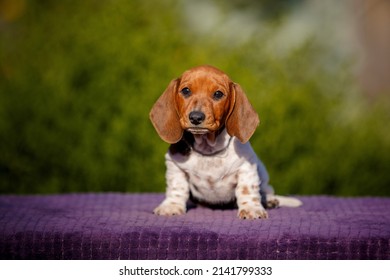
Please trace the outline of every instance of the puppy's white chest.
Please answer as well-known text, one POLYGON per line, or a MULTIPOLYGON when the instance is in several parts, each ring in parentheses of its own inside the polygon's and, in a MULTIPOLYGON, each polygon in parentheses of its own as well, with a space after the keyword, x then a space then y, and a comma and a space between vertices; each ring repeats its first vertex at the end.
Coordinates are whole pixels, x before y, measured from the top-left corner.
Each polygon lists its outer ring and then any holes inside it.
POLYGON ((189 180, 189 184, 192 195, 197 198, 211 203, 231 202, 235 198, 234 191, 237 184, 238 173, 231 171, 227 162, 220 159, 202 159, 197 162, 198 168, 191 169, 188 174, 189 180))
POLYGON ((190 176, 190 181, 196 184, 204 183, 208 183, 209 187, 215 187, 221 183, 235 171, 231 169, 234 167, 234 163, 230 161, 225 158, 193 156, 187 167, 185 172, 190 176))
POLYGON ((207 157, 197 156, 193 155, 187 167, 189 167, 188 168, 187 172, 190 173, 197 174, 201 176, 205 176, 212 177, 215 179, 222 177, 225 173, 226 171, 226 167, 227 163, 226 159, 214 157, 207 157))
MULTIPOLYGON (((173 161, 177 168, 179 168, 184 175, 182 178, 186 180, 187 185, 193 197, 212 204, 228 203, 234 200, 236 196, 235 193, 237 185, 255 186, 259 186, 259 178, 257 168, 257 158, 249 143, 242 144, 235 137, 227 147, 219 152, 211 155, 206 155, 199 152, 194 148, 189 155, 185 156, 179 154, 169 155, 167 159, 173 161)), ((170 171, 170 178, 176 177, 170 171)))
POLYGON ((238 167, 241 161, 237 158, 233 158, 230 156, 223 155, 219 156, 203 156, 194 152, 185 163, 179 164, 182 170, 187 174, 190 190, 193 196, 200 200, 206 201, 212 203, 231 202, 235 197, 235 189, 238 179, 238 167))

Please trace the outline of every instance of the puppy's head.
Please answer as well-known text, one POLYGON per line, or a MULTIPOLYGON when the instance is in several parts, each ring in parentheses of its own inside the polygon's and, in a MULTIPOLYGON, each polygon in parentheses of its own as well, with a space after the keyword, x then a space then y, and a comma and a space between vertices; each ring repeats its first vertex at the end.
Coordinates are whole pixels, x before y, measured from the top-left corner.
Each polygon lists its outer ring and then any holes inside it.
POLYGON ((184 130, 191 132, 193 134, 214 134, 225 126, 230 136, 235 136, 243 143, 247 142, 254 132, 259 122, 258 117, 241 88, 238 84, 233 83, 227 75, 221 71, 211 66, 200 66, 191 69, 183 73, 181 77, 171 81, 167 88, 154 105, 150 113, 150 118, 156 130, 162 139, 169 143, 177 143, 182 137, 184 130))

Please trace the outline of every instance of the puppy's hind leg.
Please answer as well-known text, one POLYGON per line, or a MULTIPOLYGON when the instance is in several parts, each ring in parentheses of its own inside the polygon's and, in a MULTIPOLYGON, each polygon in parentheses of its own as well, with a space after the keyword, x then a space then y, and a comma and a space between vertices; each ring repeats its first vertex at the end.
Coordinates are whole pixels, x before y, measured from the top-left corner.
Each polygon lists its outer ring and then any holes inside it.
POLYGON ((276 195, 275 195, 273 187, 267 184, 268 185, 262 186, 260 188, 260 192, 263 206, 267 209, 269 209, 281 207, 298 207, 302 205, 302 203, 299 199, 291 197, 276 195))
POLYGON ((279 202, 279 206, 282 207, 298 207, 302 205, 303 204, 302 201, 296 198, 284 196, 277 195, 273 195, 273 199, 275 199, 279 202))
POLYGON ((267 184, 263 185, 263 183, 260 188, 261 201, 264 208, 269 209, 275 208, 279 207, 279 202, 275 197, 273 187, 267 184))

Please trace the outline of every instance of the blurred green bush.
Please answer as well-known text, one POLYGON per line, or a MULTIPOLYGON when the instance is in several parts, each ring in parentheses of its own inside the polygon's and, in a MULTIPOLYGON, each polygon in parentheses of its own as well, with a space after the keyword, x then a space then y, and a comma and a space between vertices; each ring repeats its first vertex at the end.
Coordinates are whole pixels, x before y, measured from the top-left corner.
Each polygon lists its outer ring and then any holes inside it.
POLYGON ((278 192, 284 194, 385 195, 390 195, 390 161, 389 102, 385 99, 370 103, 363 99, 356 87, 347 60, 332 67, 324 62, 328 49, 317 42, 308 41, 283 56, 278 56, 261 44, 267 35, 260 36, 240 45, 223 45, 216 36, 200 37, 191 33, 183 22, 180 1, 93 1, 46 1, 27 1, 19 17, 0 23, 0 193, 43 193, 109 191, 136 192, 164 192, 164 154, 168 146, 159 139, 148 119, 149 110, 170 81, 188 68, 201 64, 212 64, 227 72, 231 78, 242 85, 260 116, 262 123, 251 140, 254 148, 268 167, 272 183, 278 192))

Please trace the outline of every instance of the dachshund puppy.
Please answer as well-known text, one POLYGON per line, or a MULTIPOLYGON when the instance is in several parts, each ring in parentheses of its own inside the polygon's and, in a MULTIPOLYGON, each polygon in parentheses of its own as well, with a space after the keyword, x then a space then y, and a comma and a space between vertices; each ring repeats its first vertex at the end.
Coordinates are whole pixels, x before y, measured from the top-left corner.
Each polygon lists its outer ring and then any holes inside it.
POLYGON ((198 203, 214 207, 233 205, 238 208, 238 217, 242 219, 248 219, 269 218, 264 207, 288 206, 293 207, 301 206, 301 202, 297 199, 274 195, 273 188, 268 184, 269 178, 268 174, 263 163, 259 160, 248 141, 254 132, 259 123, 259 119, 240 86, 232 81, 225 73, 211 66, 199 66, 184 72, 181 77, 171 81, 164 92, 154 105, 150 113, 150 119, 160 137, 171 145, 165 156, 167 170, 166 175, 167 186, 165 200, 154 210, 154 214, 167 216, 185 214, 188 199, 198 203))

